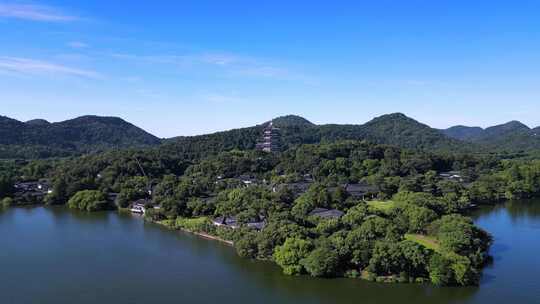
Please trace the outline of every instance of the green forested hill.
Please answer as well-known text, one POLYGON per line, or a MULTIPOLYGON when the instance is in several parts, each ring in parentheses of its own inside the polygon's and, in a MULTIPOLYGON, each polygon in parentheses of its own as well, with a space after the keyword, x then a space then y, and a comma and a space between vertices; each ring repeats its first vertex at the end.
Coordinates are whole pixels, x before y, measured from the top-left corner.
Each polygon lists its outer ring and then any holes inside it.
POLYGON ((540 143, 539 128, 532 129, 518 121, 512 121, 507 123, 491 127, 484 129, 476 127, 471 127, 457 126, 441 131, 446 135, 453 138, 469 142, 478 144, 489 150, 523 151, 540 149, 540 143))
MULTIPOLYGON (((234 149, 245 150, 254 149, 266 123, 251 127, 231 130, 196 136, 183 136, 162 140, 119 118, 111 117, 85 116, 54 124, 41 119, 24 122, 0 116, 0 158, 42 158, 64 156, 118 148, 135 148, 156 146, 158 152, 184 157, 188 159, 199 158, 234 149)), ((331 124, 317 125, 301 117, 292 115, 279 117, 272 120, 275 126, 280 129, 283 150, 301 144, 311 144, 344 140, 363 140, 380 144, 388 144, 410 149, 417 149, 427 151, 476 152, 506 151, 513 152, 540 149, 540 128, 532 129, 516 121, 485 129, 477 127, 456 126, 445 130, 438 130, 430 127, 400 113, 395 113, 378 117, 364 124, 331 124)))
POLYGON ((73 154, 104 150, 114 148, 140 147, 156 145, 160 144, 160 139, 129 123, 119 118, 113 117, 85 116, 57 123, 49 123, 44 120, 33 120, 25 123, 6 117, 0 117, 0 158, 20 157, 25 158, 35 158, 55 156, 63 156, 73 154))
MULTIPOLYGON (((350 128, 356 138, 351 139, 361 139, 376 143, 396 145, 401 147, 426 150, 446 150, 460 148, 466 148, 458 141, 448 137, 437 130, 430 127, 400 113, 395 113, 378 117, 362 125, 354 126, 350 128)), ((333 140, 338 139, 331 136, 326 136, 325 139, 333 140)), ((325 128, 323 125, 323 132, 325 128)))
POLYGON ((42 126, 42 127, 50 125, 50 122, 46 121, 48 120, 40 119, 34 119, 26 122, 27 125, 38 126, 42 126))
POLYGON ((461 140, 473 140, 476 138, 480 137, 481 135, 484 131, 484 129, 480 127, 471 127, 459 125, 460 126, 454 126, 447 129, 441 131, 449 137, 461 140))
MULTIPOLYGON (((316 125, 301 117, 291 115, 277 118, 273 120, 274 125, 279 128, 282 138, 282 145, 284 149, 300 144, 310 144, 343 140, 366 140, 374 143, 395 145, 406 148, 426 150, 452 150, 471 151, 477 147, 473 144, 464 144, 458 140, 450 138, 439 131, 421 123, 400 113, 396 113, 378 117, 363 125, 340 125, 336 124, 316 125)), ((180 137, 170 140, 160 149, 191 155, 203 156, 224 150, 241 149, 253 149, 262 131, 263 125, 205 135, 188 137, 180 137)))

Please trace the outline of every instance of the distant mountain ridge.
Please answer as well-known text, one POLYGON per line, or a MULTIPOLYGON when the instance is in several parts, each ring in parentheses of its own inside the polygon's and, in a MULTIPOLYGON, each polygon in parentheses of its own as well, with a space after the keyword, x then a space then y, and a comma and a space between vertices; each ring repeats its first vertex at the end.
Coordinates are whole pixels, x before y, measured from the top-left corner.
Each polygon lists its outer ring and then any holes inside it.
MULTIPOLYGON (((264 127, 268 122, 255 126, 195 136, 182 136, 163 140, 117 117, 102 117, 89 115, 61 122, 51 123, 41 118, 23 122, 0 115, 0 158, 18 157, 31 158, 41 158, 55 156, 67 156, 118 148, 134 148, 157 147, 160 153, 179 153, 191 159, 234 149, 254 149, 264 127)), ((296 145, 345 140, 365 140, 375 143, 393 145, 405 148, 430 151, 473 152, 484 152, 505 150, 512 152, 535 149, 540 149, 540 127, 532 129, 517 121, 513 121, 484 129, 479 127, 456 126, 442 130, 435 129, 401 113, 394 113, 377 117, 363 124, 329 124, 317 125, 302 117, 294 115, 282 116, 272 119, 273 124, 280 129, 283 149, 296 145)))
POLYGON ((42 119, 35 119, 27 121, 26 122, 27 125, 42 126, 46 126, 50 124, 51 123, 46 120, 42 119))
POLYGON ((472 140, 479 137, 483 134, 484 130, 483 128, 479 127, 471 127, 459 125, 458 126, 454 126, 444 130, 442 130, 443 133, 452 138, 458 139, 461 140, 472 140))
POLYGON ((479 144, 489 149, 506 150, 510 151, 525 150, 540 149, 540 127, 533 129, 518 121, 510 121, 510 122, 486 128, 459 126, 452 127, 441 131, 446 135, 455 139, 473 143, 479 144))
MULTIPOLYGON (((472 144, 465 144, 458 140, 448 137, 439 131, 417 121, 401 113, 395 113, 378 117, 362 125, 341 125, 335 124, 317 125, 299 116, 291 115, 279 117, 272 120, 274 126, 280 128, 282 145, 284 149, 299 144, 313 144, 325 141, 352 140, 365 140, 376 143, 394 145, 410 149, 435 150, 453 150, 460 149, 464 151, 474 150, 476 146, 472 144)), ((253 149, 266 123, 257 126, 220 132, 198 136, 180 137, 168 140, 163 149, 173 151, 194 157, 200 156, 200 152, 212 154, 223 150, 242 149, 253 149)))
POLYGON ((98 151, 114 148, 121 148, 155 146, 161 143, 160 139, 133 125, 117 117, 104 117, 88 115, 65 121, 53 123, 40 119, 23 122, 0 115, 0 155, 14 149, 9 147, 17 147, 29 151, 35 150, 36 154, 66 155, 98 151))

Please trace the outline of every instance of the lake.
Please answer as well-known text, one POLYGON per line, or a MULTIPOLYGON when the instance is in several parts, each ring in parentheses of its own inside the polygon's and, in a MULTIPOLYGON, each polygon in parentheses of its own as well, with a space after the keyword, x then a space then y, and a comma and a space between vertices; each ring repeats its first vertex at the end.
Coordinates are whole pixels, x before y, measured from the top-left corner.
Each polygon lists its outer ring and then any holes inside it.
POLYGON ((540 200, 533 201, 511 202, 491 207, 483 207, 472 214, 478 225, 492 233, 495 241, 491 251, 495 261, 485 269, 480 287, 458 288, 438 288, 424 285, 402 284, 381 284, 349 279, 317 279, 306 277, 289 277, 282 275, 279 268, 271 263, 247 260, 237 257, 234 249, 218 242, 207 240, 182 232, 170 231, 154 224, 146 223, 136 216, 106 212, 89 214, 68 210, 62 207, 13 208, 0 211, 0 304, 41 303, 93 303, 106 304, 141 303, 401 303, 540 303, 540 217, 540 200))

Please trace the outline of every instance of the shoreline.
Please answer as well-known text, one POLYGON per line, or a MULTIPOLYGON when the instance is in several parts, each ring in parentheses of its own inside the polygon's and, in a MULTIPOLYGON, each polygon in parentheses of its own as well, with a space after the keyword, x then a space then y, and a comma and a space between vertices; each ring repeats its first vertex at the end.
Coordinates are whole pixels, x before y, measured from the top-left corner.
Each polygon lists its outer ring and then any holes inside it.
POLYGON ((203 232, 199 232, 193 231, 183 228, 172 227, 158 221, 154 221, 143 218, 143 220, 166 228, 173 231, 181 231, 187 233, 192 234, 204 239, 215 241, 225 244, 229 246, 234 247, 234 242, 232 241, 223 239, 203 232))
MULTIPOLYGON (((347 272, 343 273, 339 276, 334 277, 354 280, 358 280, 375 283, 384 284, 406 284, 421 285, 426 283, 424 278, 414 281, 405 280, 407 281, 401 281, 398 275, 378 276, 371 277, 370 273, 364 270, 362 270, 357 272, 357 275, 351 276, 346 275, 347 272)), ((143 215, 143 220, 150 223, 155 224, 159 226, 164 227, 172 231, 179 231, 191 234, 201 238, 222 243, 223 244, 234 248, 234 242, 227 240, 202 232, 197 232, 189 230, 184 228, 172 227, 162 222, 146 219, 143 215)), ((253 259, 256 261, 262 262, 269 260, 259 259, 253 259)))

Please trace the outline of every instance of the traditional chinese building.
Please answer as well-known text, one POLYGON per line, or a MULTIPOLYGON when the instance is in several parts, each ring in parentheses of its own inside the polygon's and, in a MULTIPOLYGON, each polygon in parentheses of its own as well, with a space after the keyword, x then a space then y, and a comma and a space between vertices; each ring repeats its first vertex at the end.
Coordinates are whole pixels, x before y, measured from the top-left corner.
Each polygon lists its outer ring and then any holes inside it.
POLYGON ((262 151, 269 152, 276 152, 280 150, 280 129, 273 126, 273 122, 269 122, 267 126, 263 130, 262 138, 257 144, 257 149, 262 151))

